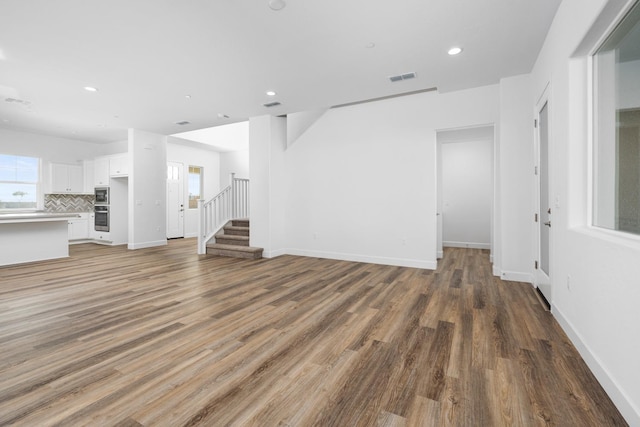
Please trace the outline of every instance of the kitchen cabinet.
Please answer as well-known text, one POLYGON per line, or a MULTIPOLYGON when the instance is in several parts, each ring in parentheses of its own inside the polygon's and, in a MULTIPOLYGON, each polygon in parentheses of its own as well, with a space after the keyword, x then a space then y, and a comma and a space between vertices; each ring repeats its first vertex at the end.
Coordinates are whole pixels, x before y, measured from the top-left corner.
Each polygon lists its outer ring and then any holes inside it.
POLYGON ((81 213, 79 218, 73 218, 68 221, 69 228, 68 229, 68 237, 70 241, 76 240, 87 239, 89 238, 89 213, 81 213))
POLYGON ((94 241, 98 243, 102 242, 106 243, 111 244, 111 237, 109 232, 95 231, 93 237, 94 241))
POLYGON ((109 175, 112 177, 123 177, 128 176, 129 172, 129 162, 128 153, 123 155, 118 155, 112 156, 109 160, 109 175))
POLYGON ((94 160, 94 187, 102 187, 109 186, 110 166, 110 161, 109 157, 99 157, 94 160))
POLYGON ((94 194, 94 181, 95 177, 94 164, 94 160, 83 160, 84 178, 84 187, 83 191, 87 194, 94 194))
POLYGON ((55 194, 66 193, 83 193, 84 189, 84 183, 83 170, 82 166, 52 163, 51 166, 51 193, 55 194))

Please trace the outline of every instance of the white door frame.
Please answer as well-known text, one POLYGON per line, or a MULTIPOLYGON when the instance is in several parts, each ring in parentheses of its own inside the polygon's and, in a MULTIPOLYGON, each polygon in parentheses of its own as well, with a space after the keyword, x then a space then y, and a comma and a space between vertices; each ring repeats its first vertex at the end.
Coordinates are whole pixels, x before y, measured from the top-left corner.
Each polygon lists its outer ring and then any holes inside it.
POLYGON ((550 154, 552 145, 551 130, 551 116, 550 89, 548 84, 535 105, 535 130, 534 143, 535 173, 534 180, 536 189, 535 194, 536 199, 534 204, 536 208, 534 224, 535 236, 534 284, 551 307, 552 303, 551 269, 553 240, 552 223, 553 212, 551 192, 550 154), (541 113, 546 106, 546 142, 547 158, 541 159, 541 113), (543 247, 542 232, 548 232, 547 246, 548 272, 543 270, 543 247), (547 193, 547 206, 550 211, 542 208, 542 183, 542 173, 546 173, 547 193), (546 168, 541 168, 543 160, 546 162, 546 168))
POLYGON ((483 124, 459 127, 438 129, 436 131, 436 223, 437 231, 436 248, 437 259, 443 258, 443 201, 442 196, 443 192, 442 185, 442 142, 438 137, 438 133, 443 132, 467 129, 491 127, 493 130, 492 153, 492 193, 490 229, 490 262, 494 262, 494 256, 496 249, 496 241, 495 237, 496 229, 495 220, 496 216, 495 211, 497 197, 497 164, 496 157, 497 153, 496 140, 496 123, 483 124))
POLYGON ((183 163, 175 162, 167 162, 167 170, 172 167, 177 169, 179 172, 179 180, 170 180, 168 175, 166 185, 167 211, 166 213, 167 217, 167 231, 166 229, 167 238, 180 238, 184 237, 184 215, 185 211, 184 184, 184 172, 185 172, 183 163), (174 181, 178 181, 177 189, 178 191, 178 199, 180 202, 179 212, 175 212, 176 206, 172 206, 170 192, 170 187, 174 181), (169 217, 177 213, 178 215, 178 227, 174 230, 169 228, 172 224, 169 217))

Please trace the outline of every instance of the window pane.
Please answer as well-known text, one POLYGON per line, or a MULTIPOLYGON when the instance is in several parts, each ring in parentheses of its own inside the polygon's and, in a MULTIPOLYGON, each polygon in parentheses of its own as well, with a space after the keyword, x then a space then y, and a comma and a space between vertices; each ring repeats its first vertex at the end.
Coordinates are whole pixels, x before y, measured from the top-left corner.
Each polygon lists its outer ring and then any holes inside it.
POLYGON ((194 209, 198 207, 198 200, 203 197, 202 180, 202 167, 194 166, 189 166, 188 182, 189 202, 189 208, 194 209))
POLYGON ((640 234, 640 48, 640 7, 637 3, 634 8, 616 28, 597 52, 594 58, 595 74, 595 102, 596 120, 594 156, 594 225, 611 229, 640 234))
POLYGON ((37 207, 37 199, 39 179, 39 159, 37 158, 9 155, 0 154, 0 209, 33 209, 37 207))
POLYGON ((2 182, 0 182, 0 209, 29 209, 36 208, 37 189, 36 184, 13 184, 2 182))

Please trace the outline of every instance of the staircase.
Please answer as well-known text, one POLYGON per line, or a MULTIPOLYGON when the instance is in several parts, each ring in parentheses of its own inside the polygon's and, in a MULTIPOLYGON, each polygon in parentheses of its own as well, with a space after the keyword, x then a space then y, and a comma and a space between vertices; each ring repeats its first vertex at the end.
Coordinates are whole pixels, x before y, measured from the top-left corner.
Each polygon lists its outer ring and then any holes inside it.
POLYGON ((249 247, 249 240, 250 228, 248 219, 235 219, 228 222, 206 245, 206 253, 212 255, 250 259, 258 259, 262 258, 263 248, 249 247))

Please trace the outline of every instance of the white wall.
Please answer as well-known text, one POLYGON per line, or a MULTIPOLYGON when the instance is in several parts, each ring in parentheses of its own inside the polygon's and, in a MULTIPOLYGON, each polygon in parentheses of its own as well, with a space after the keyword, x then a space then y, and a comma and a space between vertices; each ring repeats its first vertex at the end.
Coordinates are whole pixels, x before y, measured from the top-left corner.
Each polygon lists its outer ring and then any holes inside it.
POLYGON ((79 141, 32 133, 23 132, 0 128, 0 151, 4 154, 21 155, 41 158, 46 162, 73 164, 81 165, 83 160, 92 159, 97 156, 107 154, 106 144, 95 144, 79 141))
POLYGON ((198 229, 198 209, 188 209, 188 181, 187 179, 189 166, 199 166, 203 167, 203 187, 205 201, 213 198, 220 190, 220 154, 214 150, 206 148, 203 144, 196 143, 178 138, 169 136, 167 139, 167 161, 172 162, 182 163, 183 167, 184 187, 184 204, 185 208, 184 221, 184 231, 185 237, 196 237, 198 229))
POLYGON ((499 147, 496 154, 499 167, 497 171, 498 193, 500 202, 496 207, 496 222, 499 226, 495 244, 500 248, 494 257, 494 273, 504 279, 527 282, 532 282, 532 274, 534 262, 534 240, 533 231, 535 206, 534 202, 536 193, 534 185, 534 120, 530 77, 526 75, 502 79, 500 85, 500 108, 499 147))
POLYGON ((125 141, 117 141, 106 144, 104 144, 105 155, 112 155, 116 154, 125 153, 128 151, 128 140, 123 140, 125 141))
MULTIPOLYGON (((637 306, 640 299, 640 239, 596 228, 590 226, 590 186, 589 137, 592 126, 588 105, 588 92, 591 85, 588 78, 588 63, 584 54, 598 37, 593 31, 600 31, 602 22, 596 20, 601 10, 615 13, 624 2, 608 2, 604 0, 563 0, 532 73, 533 93, 530 102, 532 108, 545 87, 549 84, 550 120, 550 155, 551 193, 555 209, 552 230, 552 253, 550 274, 552 285, 552 311, 606 391, 631 425, 640 425, 640 370, 637 365, 640 357, 640 311, 637 306), (585 36, 591 45, 573 55, 585 36), (590 27, 595 21, 597 26, 590 32, 590 27)), ((610 18, 605 26, 611 24, 610 18)))
POLYGON ((270 176, 266 171, 269 164, 272 173, 286 174, 278 179, 285 189, 278 196, 284 198, 286 231, 284 253, 428 268, 436 267, 436 130, 441 129, 497 123, 499 87, 495 85, 470 90, 443 94, 427 93, 329 110, 292 145, 285 152, 280 164, 273 163, 273 152, 267 152, 261 140, 267 129, 250 128, 252 197, 252 246, 255 233, 268 234, 263 228, 267 224, 254 222, 254 188, 270 176))
POLYGON ((249 178, 249 150, 243 150, 239 151, 227 152, 220 153, 220 181, 221 189, 229 185, 230 173, 236 173, 235 178, 249 178))
POLYGON ((442 167, 442 193, 443 239, 444 246, 491 249, 491 214, 493 198, 493 138, 489 139, 466 138, 454 141, 441 141, 442 132, 438 132, 438 139, 440 143, 442 167))
POLYGON ((167 149, 166 136, 158 135, 134 129, 129 129, 129 139, 128 148, 131 169, 129 173, 129 231, 128 248, 133 249, 155 246, 166 245, 166 197, 167 149))

